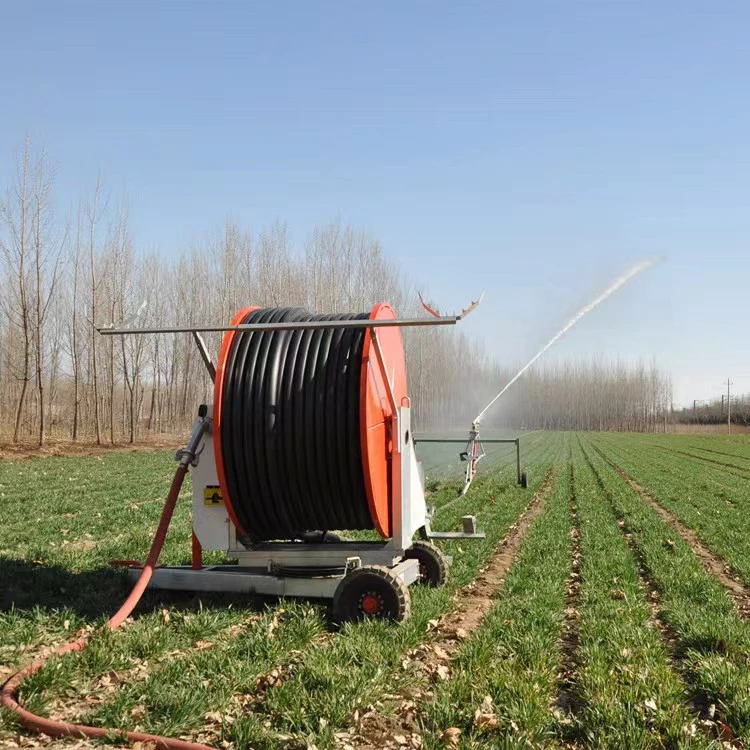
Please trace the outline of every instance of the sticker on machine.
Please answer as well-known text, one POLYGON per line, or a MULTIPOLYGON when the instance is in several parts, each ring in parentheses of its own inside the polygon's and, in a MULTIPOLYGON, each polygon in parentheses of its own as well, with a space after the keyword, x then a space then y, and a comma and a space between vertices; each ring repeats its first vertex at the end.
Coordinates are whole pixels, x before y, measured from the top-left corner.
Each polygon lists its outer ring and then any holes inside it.
POLYGON ((223 506, 224 502, 221 488, 218 486, 210 486, 204 487, 203 495, 204 499, 204 506, 223 506))

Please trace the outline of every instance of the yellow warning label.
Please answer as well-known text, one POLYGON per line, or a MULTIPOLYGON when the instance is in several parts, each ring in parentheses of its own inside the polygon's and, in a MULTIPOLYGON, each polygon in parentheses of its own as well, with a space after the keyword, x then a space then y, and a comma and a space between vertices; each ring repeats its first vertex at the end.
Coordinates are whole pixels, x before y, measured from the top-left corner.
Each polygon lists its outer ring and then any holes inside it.
POLYGON ((221 488, 218 486, 209 486, 204 488, 204 505, 209 506, 220 505, 224 504, 221 488))

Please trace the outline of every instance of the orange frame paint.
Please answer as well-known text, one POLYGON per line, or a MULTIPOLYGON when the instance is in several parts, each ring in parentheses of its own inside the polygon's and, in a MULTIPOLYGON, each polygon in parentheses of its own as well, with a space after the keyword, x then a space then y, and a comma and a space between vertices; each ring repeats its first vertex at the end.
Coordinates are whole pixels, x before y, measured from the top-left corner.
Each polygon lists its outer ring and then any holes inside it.
MULTIPOLYGON (((243 528, 234 510, 228 489, 224 467, 221 440, 221 427, 222 403, 224 387, 224 377, 225 369, 237 331, 227 331, 223 337, 217 367, 214 386, 213 433, 214 455, 218 478, 227 512, 238 532, 244 536, 248 535, 247 530, 243 528)), ((259 309, 259 306, 248 306, 238 311, 231 321, 231 325, 240 325, 247 315, 259 309)))

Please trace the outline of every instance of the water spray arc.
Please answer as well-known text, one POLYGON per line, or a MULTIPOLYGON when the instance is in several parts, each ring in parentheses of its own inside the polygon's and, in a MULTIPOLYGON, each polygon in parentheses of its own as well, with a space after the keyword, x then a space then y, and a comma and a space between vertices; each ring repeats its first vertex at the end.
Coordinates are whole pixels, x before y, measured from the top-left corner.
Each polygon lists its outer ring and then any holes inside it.
POLYGON ((655 265, 661 259, 657 257, 641 261, 622 274, 591 302, 581 309, 508 381, 508 382, 474 419, 469 432, 469 436, 465 451, 461 455, 461 459, 467 461, 467 466, 465 474, 465 482, 461 495, 465 495, 469 488, 475 475, 478 461, 485 455, 480 435, 480 427, 482 419, 492 407, 526 371, 586 315, 634 278, 655 265))

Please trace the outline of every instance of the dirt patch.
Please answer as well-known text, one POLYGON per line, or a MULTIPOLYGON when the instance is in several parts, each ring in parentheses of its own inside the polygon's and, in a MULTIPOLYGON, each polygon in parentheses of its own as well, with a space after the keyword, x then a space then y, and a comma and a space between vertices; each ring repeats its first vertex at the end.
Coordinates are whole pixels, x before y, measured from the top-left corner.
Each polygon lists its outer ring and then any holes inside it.
POLYGON ((99 541, 89 540, 79 540, 81 541, 76 541, 65 544, 65 549, 71 550, 82 551, 90 551, 94 549, 99 545, 99 541))
MULTIPOLYGON (((86 740, 72 737, 68 738, 55 738, 44 735, 29 736, 16 734, 4 736, 0 735, 0 748, 26 749, 39 748, 50 748, 54 750, 92 750, 102 747, 101 743, 93 740, 86 740)), ((107 744, 111 748, 129 748, 133 750, 138 743, 129 744, 107 744)))
POLYGON ((187 437, 187 431, 184 436, 157 436, 152 439, 135 443, 98 444, 90 441, 52 440, 42 447, 36 445, 25 443, 14 444, 9 442, 0 442, 0 459, 26 459, 56 456, 93 456, 113 453, 146 452, 164 450, 175 450, 181 446, 187 437))
POLYGON ((581 585, 580 570, 581 557, 580 546, 580 533, 577 513, 573 465, 572 460, 569 465, 571 489, 569 504, 573 527, 571 531, 571 572, 567 582, 567 593, 566 606, 564 611, 565 623, 561 640, 562 654, 556 708, 564 714, 571 714, 577 710, 579 702, 574 689, 574 677, 576 670, 576 656, 579 640, 579 617, 578 606, 581 585))
MULTIPOLYGON (((712 425, 690 424, 675 424, 669 425, 668 433, 685 434, 718 434, 727 435, 727 425, 725 421, 724 423, 712 425)), ((731 430, 732 435, 745 434, 750 434, 750 426, 732 424, 731 430)))
MULTIPOLYGON (((456 607, 445 616, 428 624, 428 632, 434 634, 429 642, 409 651, 402 663, 403 670, 418 670, 432 683, 450 679, 451 675, 450 665, 460 646, 482 623, 489 612, 508 572, 516 559, 521 545, 534 519, 538 516, 553 488, 553 471, 550 467, 542 484, 529 505, 499 544, 497 549, 475 579, 455 593, 456 607)), ((433 699, 431 689, 414 688, 411 692, 383 696, 383 701, 396 705, 395 715, 383 713, 383 704, 368 707, 363 711, 355 711, 349 730, 335 734, 336 746, 342 748, 351 747, 360 750, 374 750, 378 748, 420 748, 422 744, 417 705, 433 699)))
POLYGON ((531 524, 542 510, 544 502, 551 492, 553 484, 553 473, 551 468, 532 501, 516 522, 511 526, 495 552, 474 580, 455 593, 456 608, 438 621, 432 621, 431 627, 435 635, 428 646, 420 647, 415 654, 423 648, 446 653, 447 657, 438 652, 438 661, 444 662, 452 658, 462 641, 481 625, 492 606, 497 593, 516 557, 531 524))
POLYGON ((743 617, 750 618, 750 591, 735 575, 729 566, 712 552, 701 542, 696 533, 660 504, 650 493, 647 488, 640 485, 625 471, 614 463, 599 449, 594 447, 597 452, 627 483, 641 498, 645 502, 656 511, 659 515, 689 546, 702 563, 707 571, 715 577, 725 588, 743 617))

